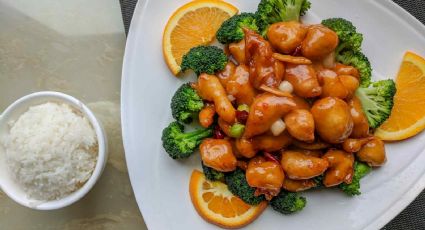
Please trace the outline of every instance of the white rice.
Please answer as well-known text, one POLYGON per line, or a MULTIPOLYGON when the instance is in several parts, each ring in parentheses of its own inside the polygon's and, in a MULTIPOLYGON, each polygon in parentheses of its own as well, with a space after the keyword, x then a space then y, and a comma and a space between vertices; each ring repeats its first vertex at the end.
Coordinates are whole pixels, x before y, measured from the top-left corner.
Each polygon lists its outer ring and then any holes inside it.
POLYGON ((56 200, 66 196, 80 188, 90 177, 95 167, 97 159, 97 141, 95 133, 87 118, 73 110, 69 105, 53 103, 49 103, 51 102, 31 107, 14 122, 9 122, 10 128, 9 135, 2 140, 6 153, 6 157, 9 169, 15 180, 19 183, 30 198, 43 201, 56 200))

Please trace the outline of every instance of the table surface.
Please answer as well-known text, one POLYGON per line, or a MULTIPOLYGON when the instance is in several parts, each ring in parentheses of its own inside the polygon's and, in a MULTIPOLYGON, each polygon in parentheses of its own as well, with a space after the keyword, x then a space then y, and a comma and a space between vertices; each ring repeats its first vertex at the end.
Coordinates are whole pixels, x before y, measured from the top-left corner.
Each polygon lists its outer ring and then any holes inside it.
POLYGON ((4 110, 8 105, 18 98, 32 92, 43 90, 51 90, 60 91, 74 96, 86 103, 103 123, 109 139, 109 159, 103 175, 93 189, 85 198, 71 206, 57 211, 36 211, 20 206, 7 197, 4 193, 0 192, 0 229, 7 230, 89 229, 146 229, 132 191, 126 167, 121 135, 119 102, 122 59, 126 40, 119 2, 115 0, 39 0, 35 1, 21 0, 0 0, 0 111, 4 110))

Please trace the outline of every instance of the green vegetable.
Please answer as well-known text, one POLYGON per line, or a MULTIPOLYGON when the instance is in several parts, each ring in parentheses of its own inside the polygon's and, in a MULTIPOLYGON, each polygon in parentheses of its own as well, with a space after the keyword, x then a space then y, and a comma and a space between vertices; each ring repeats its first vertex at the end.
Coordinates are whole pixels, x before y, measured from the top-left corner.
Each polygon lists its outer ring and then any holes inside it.
POLYGON ((223 23, 217 32, 216 37, 219 42, 223 44, 227 44, 241 41, 244 37, 244 33, 243 28, 247 28, 252 30, 258 32, 258 28, 256 24, 257 22, 257 16, 252 13, 242 13, 238 15, 235 15, 223 22, 223 23))
POLYGON ((320 188, 324 187, 323 182, 324 176, 323 174, 318 176, 317 176, 313 178, 313 180, 316 184, 315 188, 316 186, 316 188, 320 188))
POLYGON ((190 49, 188 53, 183 56, 181 67, 182 72, 187 71, 185 70, 191 69, 198 75, 204 73, 213 74, 218 71, 223 70, 228 61, 227 57, 223 50, 215 46, 205 46, 201 45, 190 49))
POLYGON ((300 17, 306 13, 310 9, 311 3, 307 0, 261 0, 258 6, 256 13, 258 17, 258 22, 257 24, 261 33, 265 35, 269 26, 274 23, 278 22, 287 21, 299 21, 300 17))
POLYGON ((341 18, 331 18, 323 20, 323 21, 320 23, 334 31, 338 35, 339 41, 338 47, 335 49, 336 58, 339 62, 356 67, 360 73, 360 85, 364 87, 369 86, 371 79, 371 75, 372 69, 370 63, 368 59, 361 51, 361 47, 363 39, 363 35, 357 32, 355 26, 349 21, 345 19, 341 18))
POLYGON ((249 106, 245 104, 242 104, 238 106, 237 109, 239 111, 244 111, 249 112, 250 108, 249 106))
POLYGON ((393 105, 393 98, 396 92, 396 87, 394 81, 390 79, 386 80, 382 80, 377 82, 372 83, 372 85, 366 88, 365 87, 361 87, 357 89, 356 94, 362 105, 363 110, 368 120, 369 126, 372 128, 377 128, 390 116, 393 105))
POLYGON ((360 86, 363 87, 367 87, 370 85, 372 72, 372 68, 370 63, 368 59, 362 52, 358 51, 344 51, 336 56, 336 60, 346 65, 349 65, 354 67, 359 71, 360 75, 360 86))
POLYGON ((192 131, 193 132, 184 133, 184 126, 177 121, 171 123, 163 130, 162 135, 162 144, 165 150, 171 158, 175 159, 179 159, 188 158, 196 149, 204 138, 212 136, 212 129, 203 129, 192 131))
POLYGON ((213 181, 223 181, 224 179, 224 173, 216 170, 205 165, 203 164, 205 163, 201 162, 203 171, 204 174, 207 179, 213 181))
POLYGON ((282 190, 279 194, 270 201, 270 204, 273 209, 283 214, 290 214, 295 212, 300 211, 305 207, 307 202, 305 197, 300 196, 298 193, 284 191, 282 190))
POLYGON ((236 196, 240 198, 245 202, 251 205, 256 205, 265 200, 265 199, 264 195, 256 196, 254 195, 255 191, 255 188, 250 187, 246 179, 244 171, 238 168, 235 171, 228 173, 225 174, 225 181, 227 185, 229 190, 236 196))
POLYGON ((187 124, 192 122, 194 118, 196 118, 198 114, 204 105, 203 101, 194 89, 190 85, 190 83, 186 83, 179 87, 172 98, 171 102, 171 106, 172 114, 173 118, 180 122, 187 124))
POLYGON ((352 196, 361 194, 360 189, 360 180, 372 170, 372 168, 366 164, 356 161, 354 164, 354 174, 353 179, 351 184, 342 183, 339 186, 346 194, 352 196))
POLYGON ((232 125, 230 129, 230 136, 234 138, 238 138, 241 137, 244 132, 245 128, 245 125, 238 123, 236 123, 232 125))
POLYGON ((337 36, 338 34, 339 42, 338 46, 336 49, 336 55, 343 51, 356 51, 360 52, 363 39, 363 35, 357 32, 355 26, 349 21, 345 19, 341 18, 332 18, 326 19, 320 23, 336 32, 337 36))

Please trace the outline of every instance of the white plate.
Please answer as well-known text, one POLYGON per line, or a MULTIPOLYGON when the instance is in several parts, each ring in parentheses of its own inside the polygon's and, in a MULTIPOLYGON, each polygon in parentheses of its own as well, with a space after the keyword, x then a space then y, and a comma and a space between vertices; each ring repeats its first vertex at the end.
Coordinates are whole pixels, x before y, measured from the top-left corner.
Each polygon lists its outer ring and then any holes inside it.
MULTIPOLYGON (((196 79, 192 76, 182 79, 175 78, 169 71, 163 59, 161 45, 163 29, 169 17, 175 9, 184 4, 186 0, 146 0, 139 3, 134 14, 126 48, 122 84, 122 123, 126 156, 130 177, 137 201, 148 227, 152 229, 217 229, 198 216, 190 201, 188 190, 189 177, 193 168, 200 168, 200 159, 196 155, 185 161, 176 161, 167 156, 161 145, 161 130, 172 120, 169 104, 173 93, 183 82, 196 79)), ((330 191, 310 192, 306 194, 308 202, 307 207, 301 212, 294 215, 284 216, 269 209, 247 228, 254 229, 376 229, 381 227, 393 218, 417 196, 425 186, 425 154, 422 153, 425 147, 425 134, 423 133, 402 143, 386 144, 388 161, 385 166, 374 171, 362 181, 362 195, 354 198, 347 197, 339 191, 330 191)), ((425 27, 410 15, 392 2, 385 0, 375 1, 337 0, 312 0, 312 8, 304 19, 308 22, 320 22, 320 19, 332 17, 344 17, 352 21, 364 35, 364 51, 371 61, 374 71, 374 78, 379 79, 396 76, 403 53, 409 49, 425 56, 425 27)), ((242 11, 254 11, 259 0, 230 1, 242 11)))

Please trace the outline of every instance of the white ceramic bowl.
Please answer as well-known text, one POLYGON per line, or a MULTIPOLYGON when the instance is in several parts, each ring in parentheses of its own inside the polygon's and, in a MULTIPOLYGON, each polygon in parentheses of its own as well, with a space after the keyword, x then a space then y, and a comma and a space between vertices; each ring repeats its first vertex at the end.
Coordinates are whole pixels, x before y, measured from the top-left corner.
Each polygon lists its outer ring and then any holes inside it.
POLYGON ((82 102, 71 96, 59 92, 43 91, 30 94, 19 99, 10 105, 3 113, 0 117, 0 136, 6 135, 9 131, 8 122, 13 119, 15 119, 30 108, 28 107, 48 102, 52 102, 65 103, 82 112, 87 118, 94 129, 97 136, 98 146, 98 156, 95 168, 89 180, 78 190, 61 199, 52 201, 44 201, 33 200, 27 197, 26 193, 22 189, 12 178, 9 172, 6 162, 5 152, 2 145, 0 145, 0 188, 13 200, 22 205, 33 209, 42 210, 52 210, 62 208, 70 205, 79 200, 87 194, 98 180, 102 173, 107 161, 107 142, 106 135, 101 125, 89 108, 85 106, 82 102))

